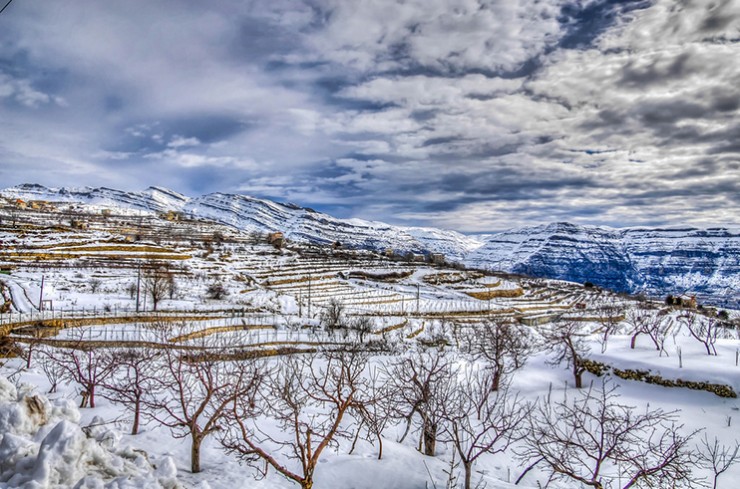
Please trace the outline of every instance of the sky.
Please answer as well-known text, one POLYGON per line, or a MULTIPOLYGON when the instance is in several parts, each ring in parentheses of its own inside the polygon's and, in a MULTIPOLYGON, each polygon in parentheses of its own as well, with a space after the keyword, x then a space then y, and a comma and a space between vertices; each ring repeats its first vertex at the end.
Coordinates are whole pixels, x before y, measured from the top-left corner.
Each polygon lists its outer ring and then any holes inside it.
POLYGON ((474 234, 556 221, 617 227, 738 224, 740 213, 740 0, 219 0, 130 0, 125 2, 14 0, 0 16, 0 188, 28 182, 52 186, 106 186, 130 191, 160 185, 193 196, 214 192, 240 193, 310 207, 340 217, 356 217, 404 225, 435 226, 474 234))

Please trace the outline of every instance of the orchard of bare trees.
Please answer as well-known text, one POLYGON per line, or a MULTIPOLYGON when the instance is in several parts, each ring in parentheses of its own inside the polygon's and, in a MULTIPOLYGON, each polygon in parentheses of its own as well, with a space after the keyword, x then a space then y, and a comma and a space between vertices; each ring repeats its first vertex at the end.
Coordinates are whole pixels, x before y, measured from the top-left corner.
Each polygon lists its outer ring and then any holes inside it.
MULTIPOLYGON (((202 471, 201 446, 209 437, 251 468, 255 477, 264 477, 271 470, 304 489, 311 489, 323 465, 319 462, 328 452, 353 453, 358 443, 368 443, 382 459, 384 439, 412 445, 425 457, 455 454, 462 488, 480 487, 476 468, 482 459, 493 460, 502 456, 522 462, 514 478, 546 486, 555 480, 576 487, 610 488, 653 487, 698 487, 693 469, 700 466, 714 474, 714 483, 738 458, 738 445, 727 446, 685 430, 677 423, 676 412, 635 408, 621 402, 617 388, 608 380, 586 382, 584 364, 589 352, 578 322, 562 322, 538 334, 513 322, 489 320, 458 333, 459 348, 439 346, 425 348, 419 345, 402 354, 385 355, 362 348, 370 324, 357 324, 359 342, 276 357, 223 356, 226 345, 216 340, 205 341, 195 350, 169 340, 182 335, 189 325, 155 324, 160 340, 151 344, 128 347, 91 348, 80 331, 70 333, 71 340, 56 346, 37 344, 35 358, 54 389, 63 379, 79 386, 82 406, 95 407, 98 395, 125 408, 131 415, 131 434, 136 435, 146 423, 168 427, 175 438, 188 438, 192 473, 202 471), (517 372, 537 352, 546 352, 552 365, 567 365, 577 390, 552 391, 545 399, 526 399, 514 388, 517 372)), ((629 317, 633 337, 644 334, 653 338, 665 330, 666 319, 654 315, 629 317)), ((686 317, 686 322, 712 353, 712 324, 696 327, 700 319, 686 317)), ((334 329, 350 324, 338 303, 326 312, 327 327, 334 329)))

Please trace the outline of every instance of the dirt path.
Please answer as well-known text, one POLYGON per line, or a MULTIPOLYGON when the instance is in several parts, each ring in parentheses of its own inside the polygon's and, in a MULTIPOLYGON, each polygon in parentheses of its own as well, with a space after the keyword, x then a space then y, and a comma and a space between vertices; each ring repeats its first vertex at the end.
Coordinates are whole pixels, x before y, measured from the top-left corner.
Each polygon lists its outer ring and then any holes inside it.
POLYGON ((32 302, 23 286, 14 279, 7 277, 2 277, 0 280, 6 286, 10 292, 13 304, 13 306, 17 312, 33 312, 38 310, 37 305, 32 302))

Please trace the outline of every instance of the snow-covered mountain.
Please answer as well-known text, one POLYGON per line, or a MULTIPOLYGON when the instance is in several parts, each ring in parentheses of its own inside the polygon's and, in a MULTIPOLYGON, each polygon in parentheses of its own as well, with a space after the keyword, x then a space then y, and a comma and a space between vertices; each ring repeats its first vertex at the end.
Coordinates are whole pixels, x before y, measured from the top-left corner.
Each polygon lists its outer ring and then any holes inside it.
POLYGON ((660 229, 638 228, 615 229, 575 225, 567 223, 554 223, 549 225, 524 228, 480 237, 486 243, 466 256, 466 262, 474 266, 529 275, 581 282, 589 281, 614 290, 660 296, 667 294, 691 294, 715 305, 739 306, 740 302, 740 228, 678 228, 660 229))
POLYGON ((53 189, 37 185, 21 185, 0 191, 3 196, 31 200, 63 201, 157 212, 175 210, 190 216, 210 219, 247 231, 267 232, 282 231, 292 241, 320 243, 341 242, 345 247, 381 250, 392 249, 398 252, 441 253, 450 259, 481 268, 580 282, 588 281, 614 290, 660 296, 667 294, 695 294, 710 304, 740 306, 740 227, 698 229, 694 228, 657 229, 639 228, 615 229, 559 223, 523 228, 490 235, 467 236, 457 232, 430 228, 398 227, 379 222, 356 219, 340 219, 306 208, 241 195, 217 193, 191 198, 156 186, 140 192, 127 192, 105 188, 53 189))
POLYGON ((390 248, 399 253, 411 252, 418 253, 430 252, 441 253, 454 261, 462 261, 467 254, 483 244, 479 239, 456 232, 429 228, 404 228, 383 223, 356 219, 339 219, 307 208, 234 194, 213 193, 194 198, 189 198, 176 192, 158 187, 151 187, 141 192, 127 192, 106 188, 66 188, 56 189, 34 184, 25 184, 0 191, 5 197, 32 200, 75 202, 140 210, 159 213, 171 210, 181 212, 188 216, 216 221, 249 232, 283 232, 287 238, 293 241, 326 244, 338 242, 349 248, 385 250, 390 248))

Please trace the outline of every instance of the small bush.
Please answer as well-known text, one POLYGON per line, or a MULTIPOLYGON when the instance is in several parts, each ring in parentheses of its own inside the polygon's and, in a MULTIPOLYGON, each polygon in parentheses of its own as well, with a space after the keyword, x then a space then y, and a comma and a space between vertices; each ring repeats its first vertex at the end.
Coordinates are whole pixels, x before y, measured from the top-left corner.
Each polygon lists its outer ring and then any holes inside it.
POLYGON ((89 283, 90 290, 92 293, 96 293, 101 290, 100 289, 102 282, 100 279, 91 279, 89 283))
POLYGON ((228 290, 224 286, 223 284, 219 283, 213 283, 208 286, 206 293, 206 297, 213 300, 221 300, 228 296, 229 294, 228 290))

